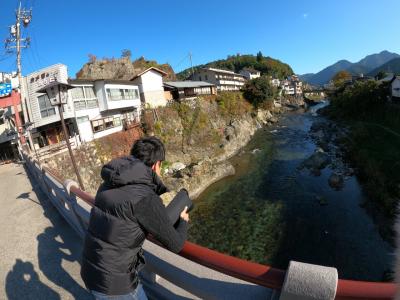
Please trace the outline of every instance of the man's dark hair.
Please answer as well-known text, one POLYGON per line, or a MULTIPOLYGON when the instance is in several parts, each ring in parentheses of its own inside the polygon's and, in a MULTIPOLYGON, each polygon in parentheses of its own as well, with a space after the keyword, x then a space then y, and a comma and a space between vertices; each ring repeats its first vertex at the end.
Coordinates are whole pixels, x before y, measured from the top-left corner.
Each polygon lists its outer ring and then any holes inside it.
POLYGON ((133 144, 130 154, 136 158, 140 160, 146 165, 150 167, 154 165, 157 161, 161 161, 165 160, 165 148, 162 142, 158 138, 151 136, 153 137, 148 137, 142 138, 138 140, 133 144))

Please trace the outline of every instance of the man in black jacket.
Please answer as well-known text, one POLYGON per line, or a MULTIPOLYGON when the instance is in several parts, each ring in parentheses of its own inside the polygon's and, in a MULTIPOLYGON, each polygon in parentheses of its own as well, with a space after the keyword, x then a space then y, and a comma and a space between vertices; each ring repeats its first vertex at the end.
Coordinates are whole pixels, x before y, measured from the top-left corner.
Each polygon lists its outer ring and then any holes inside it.
POLYGON ((150 233, 166 247, 177 254, 182 248, 186 239, 189 216, 186 208, 181 214, 176 229, 168 217, 159 195, 163 194, 167 189, 159 178, 161 162, 165 159, 165 149, 161 141, 154 137, 146 137, 135 142, 129 156, 115 159, 103 166, 101 173, 103 181, 95 197, 95 205, 91 212, 89 225, 84 245, 81 273, 82 278, 86 286, 97 299, 147 299, 138 278, 138 272, 144 264, 144 259, 142 247, 146 235, 150 233))

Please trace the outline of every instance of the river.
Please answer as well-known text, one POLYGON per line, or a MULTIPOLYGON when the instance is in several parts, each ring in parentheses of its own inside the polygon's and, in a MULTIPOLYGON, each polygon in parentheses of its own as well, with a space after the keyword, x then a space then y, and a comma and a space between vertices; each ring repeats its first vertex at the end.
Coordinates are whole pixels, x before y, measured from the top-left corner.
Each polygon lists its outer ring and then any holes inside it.
POLYGON ((346 177, 343 188, 339 190, 332 189, 327 183, 333 167, 329 166, 316 175, 301 167, 303 161, 315 152, 317 146, 308 133, 313 122, 324 118, 315 114, 316 106, 310 111, 295 111, 283 115, 277 124, 258 130, 248 145, 237 155, 230 160, 235 167, 236 174, 213 184, 196 199, 196 207, 191 215, 190 240, 199 244, 231 255, 281 268, 286 268, 290 260, 337 267, 340 278, 359 280, 381 281, 391 268, 394 250, 380 235, 377 227, 362 205, 365 196, 362 187, 355 176, 346 177))

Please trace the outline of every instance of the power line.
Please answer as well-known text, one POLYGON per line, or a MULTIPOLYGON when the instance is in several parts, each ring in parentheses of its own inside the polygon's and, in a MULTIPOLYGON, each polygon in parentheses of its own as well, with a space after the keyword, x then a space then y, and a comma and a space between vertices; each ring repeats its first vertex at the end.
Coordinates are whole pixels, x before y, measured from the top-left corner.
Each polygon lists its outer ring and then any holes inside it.
POLYGON ((189 56, 189 54, 188 54, 184 56, 182 60, 181 58, 181 61, 177 64, 172 67, 175 69, 181 65, 189 56))

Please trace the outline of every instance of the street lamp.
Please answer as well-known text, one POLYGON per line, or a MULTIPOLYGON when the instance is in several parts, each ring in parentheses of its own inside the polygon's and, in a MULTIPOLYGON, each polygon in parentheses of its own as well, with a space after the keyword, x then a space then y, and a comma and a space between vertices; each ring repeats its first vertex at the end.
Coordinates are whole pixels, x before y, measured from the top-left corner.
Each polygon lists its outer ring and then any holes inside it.
POLYGON ((40 162, 39 157, 37 153, 36 148, 33 142, 32 136, 32 132, 34 123, 32 122, 25 122, 25 124, 21 126, 24 130, 24 131, 28 137, 28 139, 30 143, 30 152, 31 152, 33 148, 36 157, 36 161, 37 160, 39 164, 40 162))
POLYGON ((41 93, 46 93, 49 99, 52 106, 57 106, 59 113, 62 125, 64 135, 67 146, 74 170, 78 180, 80 186, 84 191, 84 186, 78 169, 76 163, 69 140, 67 131, 64 119, 62 105, 67 103, 68 94, 68 90, 74 88, 73 86, 63 83, 61 83, 55 80, 47 85, 41 89, 36 92, 41 93))

